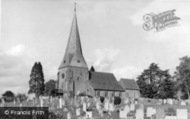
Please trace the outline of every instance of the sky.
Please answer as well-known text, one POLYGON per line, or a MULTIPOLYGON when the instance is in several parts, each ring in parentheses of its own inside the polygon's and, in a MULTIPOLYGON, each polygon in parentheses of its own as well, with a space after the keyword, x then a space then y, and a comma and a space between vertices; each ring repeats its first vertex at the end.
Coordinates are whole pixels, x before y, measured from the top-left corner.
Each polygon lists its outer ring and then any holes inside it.
POLYGON ((36 61, 41 61, 46 82, 51 79, 57 80, 56 76, 59 66, 64 55, 73 17, 74 7, 74 2, 77 1, 77 16, 81 42, 82 46, 83 54, 87 62, 89 68, 93 65, 96 71, 113 73, 117 79, 123 78, 136 79, 143 71, 143 70, 148 68, 150 64, 154 62, 163 70, 169 69, 171 76, 179 64, 179 58, 186 56, 190 56, 190 12, 190 0, 95 0, 27 0, 1 0, 0 19, 1 20, 0 25, 1 28, 0 33, 1 36, 0 41, 0 94, 8 90, 10 90, 16 93, 27 93, 29 85, 28 84, 32 67, 36 61), (158 14, 175 9, 175 15, 182 19, 178 20, 178 25, 171 27, 169 27, 161 31, 157 31, 154 29, 147 31, 142 28, 144 23, 143 16, 150 13, 158 14))

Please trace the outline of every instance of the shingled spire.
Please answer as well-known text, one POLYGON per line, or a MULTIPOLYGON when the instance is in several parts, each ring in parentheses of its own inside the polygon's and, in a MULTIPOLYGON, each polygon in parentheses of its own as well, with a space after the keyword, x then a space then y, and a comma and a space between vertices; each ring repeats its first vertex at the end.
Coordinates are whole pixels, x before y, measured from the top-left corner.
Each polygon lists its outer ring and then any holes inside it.
POLYGON ((74 11, 74 15, 72 24, 69 37, 67 47, 65 53, 65 55, 59 67, 59 69, 70 66, 77 67, 81 67, 88 68, 85 60, 83 56, 82 51, 80 39, 78 27, 77 21, 76 8, 76 2, 75 4, 74 11))

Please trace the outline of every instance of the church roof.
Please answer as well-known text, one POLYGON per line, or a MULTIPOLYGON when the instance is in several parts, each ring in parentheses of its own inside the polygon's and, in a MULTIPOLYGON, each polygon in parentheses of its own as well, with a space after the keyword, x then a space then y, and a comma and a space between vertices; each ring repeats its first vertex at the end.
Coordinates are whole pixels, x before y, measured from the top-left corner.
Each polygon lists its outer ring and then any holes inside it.
POLYGON ((65 55, 59 67, 59 69, 62 68, 69 66, 80 67, 88 68, 85 60, 82 53, 82 50, 80 38, 78 27, 77 20, 76 12, 76 8, 75 7, 73 20, 72 24, 69 37, 66 50, 65 53, 65 55))
POLYGON ((126 90, 139 90, 139 86, 137 84, 134 79, 120 79, 119 84, 126 90))
POLYGON ((124 90, 119 84, 115 77, 112 73, 96 72, 90 72, 90 80, 89 78, 91 86, 96 90, 102 90, 117 91, 124 91, 124 90))

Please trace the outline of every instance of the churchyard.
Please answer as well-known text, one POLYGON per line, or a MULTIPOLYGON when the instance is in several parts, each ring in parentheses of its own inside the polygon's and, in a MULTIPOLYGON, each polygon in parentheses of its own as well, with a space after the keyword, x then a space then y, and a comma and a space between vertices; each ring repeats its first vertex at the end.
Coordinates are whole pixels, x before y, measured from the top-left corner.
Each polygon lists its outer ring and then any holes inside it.
POLYGON ((56 98, 48 97, 41 97, 38 99, 32 99, 21 102, 20 101, 6 102, 2 99, 0 106, 3 107, 49 107, 49 119, 190 119, 190 105, 189 101, 179 101, 171 99, 164 100, 160 100, 150 99, 141 98, 137 100, 131 99, 126 98, 121 101, 116 101, 112 99, 105 98, 103 102, 101 102, 99 98, 94 98, 86 96, 81 96, 83 97, 77 97, 74 99, 66 99, 55 97, 56 98))

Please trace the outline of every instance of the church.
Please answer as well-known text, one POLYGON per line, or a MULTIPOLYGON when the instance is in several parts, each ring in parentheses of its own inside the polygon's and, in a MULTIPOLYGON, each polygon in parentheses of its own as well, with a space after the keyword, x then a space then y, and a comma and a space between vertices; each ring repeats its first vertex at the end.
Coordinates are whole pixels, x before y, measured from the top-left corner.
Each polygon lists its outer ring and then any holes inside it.
POLYGON ((108 97, 117 96, 121 96, 124 91, 122 87, 116 79, 113 73, 98 72, 94 71, 89 71, 89 69, 82 52, 81 42, 77 20, 76 8, 75 6, 73 19, 67 45, 65 52, 65 54, 58 69, 57 78, 57 84, 56 89, 57 87, 57 93, 64 96, 70 94, 74 96, 81 94, 81 93, 89 95, 93 97, 96 96, 108 97))

